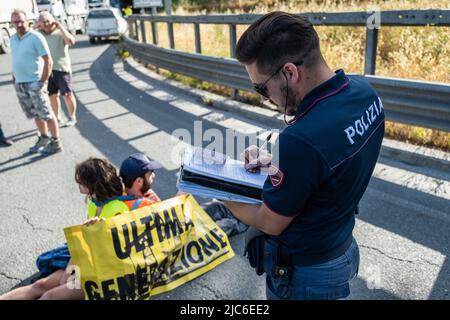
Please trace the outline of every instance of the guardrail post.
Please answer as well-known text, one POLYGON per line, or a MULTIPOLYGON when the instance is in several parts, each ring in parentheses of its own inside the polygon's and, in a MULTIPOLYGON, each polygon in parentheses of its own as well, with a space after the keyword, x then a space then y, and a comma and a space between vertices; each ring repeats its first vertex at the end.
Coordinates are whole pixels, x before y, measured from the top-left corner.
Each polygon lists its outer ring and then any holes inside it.
POLYGON ((200 24, 198 23, 194 23, 195 39, 195 47, 196 53, 202 54, 201 53, 201 41, 200 28, 200 24))
POLYGON ((128 28, 129 38, 134 39, 133 28, 133 21, 132 21, 128 19, 127 18, 128 28))
MULTIPOLYGON (((158 44, 158 38, 157 23, 153 21, 152 20, 151 26, 152 24, 152 32, 153 40, 153 44, 156 45, 158 44)), ((156 7, 152 7, 152 15, 156 15, 157 14, 157 10, 156 7)))
POLYGON ((136 19, 134 22, 134 39, 137 41, 139 41, 139 34, 138 23, 136 19))
POLYGON ((140 20, 141 32, 142 37, 142 41, 143 43, 147 43, 147 40, 145 26, 145 20, 140 20))
MULTIPOLYGON (((171 49, 175 49, 174 37, 173 24, 172 22, 168 22, 167 25, 168 31, 169 45, 171 49)), ((169 16, 171 15, 171 0, 164 0, 164 4, 166 15, 169 16)))
POLYGON ((229 26, 230 50, 230 57, 233 58, 235 57, 236 40, 236 25, 234 24, 230 24, 229 26))
POLYGON ((169 44, 171 49, 175 49, 174 37, 173 24, 174 23, 168 22, 167 24, 168 30, 169 44))
MULTIPOLYGON (((230 48, 230 56, 231 58, 235 58, 235 52, 237 39, 236 30, 236 25, 234 24, 229 24, 229 28, 230 48)), ((233 88, 233 90, 232 95, 233 99, 238 97, 239 91, 239 90, 233 88)))
POLYGON ((378 39, 378 30, 377 28, 373 28, 371 29, 367 28, 366 31, 366 36, 365 55, 364 74, 373 75, 375 74, 376 64, 377 45, 378 39))

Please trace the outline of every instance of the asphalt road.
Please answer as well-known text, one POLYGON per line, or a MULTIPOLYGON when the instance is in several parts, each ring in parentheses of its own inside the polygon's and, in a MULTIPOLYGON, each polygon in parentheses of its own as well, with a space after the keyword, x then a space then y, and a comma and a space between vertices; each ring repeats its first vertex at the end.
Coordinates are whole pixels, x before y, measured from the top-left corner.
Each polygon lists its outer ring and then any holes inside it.
MULTIPOLYGON (((170 156, 175 143, 171 136, 175 129, 185 129, 193 133, 195 119, 201 122, 204 129, 217 129, 223 132, 227 127, 245 133, 265 128, 262 124, 226 112, 215 110, 200 104, 188 96, 173 90, 122 63, 115 55, 115 44, 106 43, 90 45, 85 37, 79 36, 78 43, 71 51, 73 64, 74 86, 78 103, 78 126, 61 129, 64 152, 45 158, 28 153, 28 148, 35 143, 36 133, 34 122, 27 120, 20 109, 11 80, 11 55, 0 55, 0 120, 5 133, 16 142, 11 148, 0 148, 0 220, 0 293, 5 292, 37 271, 35 265, 36 255, 64 243, 63 227, 83 222, 85 215, 85 204, 74 180, 74 165, 91 156, 108 157, 117 167, 125 157, 134 152, 143 151, 163 164, 163 168, 157 174, 155 189, 162 198, 172 197, 177 191, 175 185, 178 165, 170 156)), ((361 265, 358 278, 353 281, 351 299, 450 299, 450 204, 449 173, 438 172, 422 167, 412 167, 392 159, 381 158, 377 170, 361 203, 361 213, 357 220, 355 235, 361 249, 361 265)), ((161 299, 265 299, 264 278, 256 276, 243 256, 243 235, 231 238, 237 256, 198 279, 156 298, 161 299)))

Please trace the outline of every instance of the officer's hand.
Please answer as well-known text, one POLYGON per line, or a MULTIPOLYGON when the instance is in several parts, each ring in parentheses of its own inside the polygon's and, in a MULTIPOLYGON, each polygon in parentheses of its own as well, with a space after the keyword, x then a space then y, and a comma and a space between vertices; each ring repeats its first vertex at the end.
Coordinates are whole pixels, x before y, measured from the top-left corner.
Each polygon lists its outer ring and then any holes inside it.
POLYGON ((258 146, 253 145, 248 148, 244 150, 245 151, 241 154, 241 158, 245 163, 245 170, 252 172, 257 172, 260 168, 265 167, 269 167, 271 164, 272 156, 265 150, 259 150, 258 146))
POLYGON ((82 224, 85 226, 90 226, 95 224, 101 221, 105 221, 105 218, 99 217, 93 217, 95 218, 91 218, 87 220, 82 224))

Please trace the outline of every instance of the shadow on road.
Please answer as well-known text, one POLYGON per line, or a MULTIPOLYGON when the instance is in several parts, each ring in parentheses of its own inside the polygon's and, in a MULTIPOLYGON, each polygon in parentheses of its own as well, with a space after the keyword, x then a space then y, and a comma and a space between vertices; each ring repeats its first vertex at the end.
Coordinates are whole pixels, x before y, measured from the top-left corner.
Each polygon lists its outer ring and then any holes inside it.
POLYGON ((12 85, 13 83, 12 78, 11 80, 1 81, 0 82, 0 86, 7 85, 12 85))
MULTIPOLYGON (((118 41, 119 40, 115 40, 111 39, 112 40, 105 40, 97 41, 97 42, 93 44, 88 41, 90 40, 85 40, 77 41, 74 47, 75 48, 82 48, 93 47, 110 43, 117 43, 118 41)), ((92 62, 91 60, 90 62, 92 62)), ((81 64, 80 62, 79 64, 81 64)))
POLYGON ((0 163, 0 173, 2 173, 19 168, 23 168, 25 166, 30 165, 47 157, 47 156, 39 154, 28 152, 27 152, 22 155, 18 157, 10 159, 4 162, 0 163), (9 164, 16 161, 24 159, 24 158, 28 158, 28 161, 24 162, 19 162, 18 164, 9 166, 4 168, 1 167, 4 165, 9 164))
MULTIPOLYGON (((448 294, 448 288, 450 288, 450 261, 449 257, 450 251, 449 245, 450 241, 450 220, 442 220, 438 218, 432 218, 424 212, 417 212, 418 209, 411 208, 411 215, 405 215, 405 209, 401 207, 402 203, 388 202, 389 210, 380 210, 380 208, 368 207, 366 205, 370 201, 364 201, 365 197, 370 196, 367 191, 361 202, 361 212, 358 218, 373 225, 386 230, 441 253, 446 256, 445 260, 441 267, 438 277, 435 280, 433 288, 428 299, 444 299, 448 294)), ((423 203, 423 210, 430 211, 434 209, 427 208, 426 204, 433 203, 433 207, 444 213, 449 213, 450 201, 443 198, 438 197, 372 177, 370 187, 381 192, 385 192, 389 189, 389 195, 397 199, 405 198, 405 191, 409 192, 407 199, 413 199, 419 203, 423 203)), ((403 206, 408 205, 408 203, 404 203, 403 206)))
POLYGON ((34 130, 30 130, 15 134, 11 136, 8 137, 14 141, 14 142, 22 140, 30 137, 35 136, 37 137, 38 133, 37 129, 32 129, 34 130))

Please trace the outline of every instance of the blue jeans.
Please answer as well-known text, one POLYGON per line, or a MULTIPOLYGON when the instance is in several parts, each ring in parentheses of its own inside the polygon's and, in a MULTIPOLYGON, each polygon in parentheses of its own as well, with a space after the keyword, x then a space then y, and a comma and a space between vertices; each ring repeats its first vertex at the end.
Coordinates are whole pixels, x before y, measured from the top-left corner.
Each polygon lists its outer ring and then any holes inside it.
POLYGON ((344 254, 335 259, 320 264, 309 266, 294 266, 291 278, 289 283, 277 276, 271 277, 267 275, 266 282, 266 293, 267 299, 272 300, 288 299, 289 300, 331 300, 345 298, 350 294, 349 281, 357 276, 360 261, 359 248, 354 238, 351 244, 344 254))

